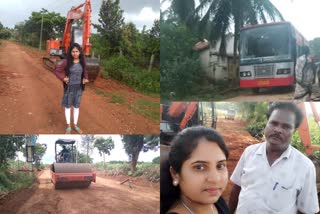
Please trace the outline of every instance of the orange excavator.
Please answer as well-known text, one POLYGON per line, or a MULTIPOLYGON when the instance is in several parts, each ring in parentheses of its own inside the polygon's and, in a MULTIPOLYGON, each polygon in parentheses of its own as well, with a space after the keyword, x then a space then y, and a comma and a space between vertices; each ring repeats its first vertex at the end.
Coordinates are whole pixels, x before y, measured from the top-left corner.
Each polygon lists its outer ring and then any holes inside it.
POLYGON ((213 128, 216 128, 217 119, 217 115, 215 106, 215 102, 168 102, 160 105, 161 116, 160 129, 160 140, 162 144, 168 144, 176 134, 184 128, 198 125, 202 125, 209 126, 213 128))
POLYGON ((72 43, 79 43, 82 47, 86 62, 87 69, 88 71, 89 81, 93 82, 97 78, 99 71, 99 59, 95 57, 90 55, 90 49, 92 45, 89 40, 91 36, 91 4, 90 0, 86 0, 85 3, 79 5, 71 8, 67 15, 66 23, 62 40, 57 40, 51 39, 46 41, 46 50, 50 57, 43 57, 43 63, 45 67, 51 71, 54 71, 57 65, 62 62, 61 58, 62 59, 66 58, 69 48, 72 43), (73 21, 78 20, 82 21, 81 27, 73 26, 73 21), (80 9, 83 8, 83 10, 80 9))

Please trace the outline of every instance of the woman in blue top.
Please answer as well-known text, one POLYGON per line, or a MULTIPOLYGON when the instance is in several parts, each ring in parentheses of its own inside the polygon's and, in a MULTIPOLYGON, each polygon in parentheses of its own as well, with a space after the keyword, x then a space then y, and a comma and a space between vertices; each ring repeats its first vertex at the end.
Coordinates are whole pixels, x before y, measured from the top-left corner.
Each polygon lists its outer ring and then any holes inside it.
POLYGON ((62 105, 65 109, 65 114, 67 126, 66 130, 66 134, 71 134, 71 127, 70 122, 71 118, 71 108, 73 105, 73 116, 74 128, 77 133, 82 134, 82 130, 80 128, 77 124, 79 116, 79 110, 82 93, 84 89, 85 84, 89 82, 88 79, 88 73, 86 67, 84 56, 81 48, 79 44, 74 43, 70 46, 66 61, 64 59, 61 64, 57 66, 57 69, 55 70, 55 74, 63 83, 64 89, 64 93, 62 101, 62 105))

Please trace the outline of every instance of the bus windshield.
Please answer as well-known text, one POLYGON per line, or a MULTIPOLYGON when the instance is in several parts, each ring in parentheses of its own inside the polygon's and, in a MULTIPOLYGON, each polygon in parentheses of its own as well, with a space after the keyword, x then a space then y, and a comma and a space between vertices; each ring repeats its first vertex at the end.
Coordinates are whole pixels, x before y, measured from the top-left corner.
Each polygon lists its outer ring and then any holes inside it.
POLYGON ((280 24, 276 25, 269 25, 253 28, 248 29, 241 31, 240 40, 240 60, 242 63, 257 62, 263 62, 279 60, 291 59, 290 54, 290 36, 289 25, 285 24, 280 24))

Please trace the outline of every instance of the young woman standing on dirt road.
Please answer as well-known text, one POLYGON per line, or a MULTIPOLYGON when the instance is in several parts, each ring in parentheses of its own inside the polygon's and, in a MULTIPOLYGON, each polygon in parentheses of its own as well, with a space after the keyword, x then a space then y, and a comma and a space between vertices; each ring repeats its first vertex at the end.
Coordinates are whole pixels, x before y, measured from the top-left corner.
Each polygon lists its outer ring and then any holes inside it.
POLYGON ((65 109, 65 114, 67 126, 66 130, 66 134, 71 134, 70 116, 71 118, 71 106, 73 106, 73 115, 74 129, 77 133, 82 134, 82 130, 80 128, 77 124, 79 115, 79 110, 82 93, 85 87, 85 84, 89 82, 88 79, 88 73, 86 67, 84 56, 81 48, 79 44, 73 43, 70 47, 68 52, 67 59, 60 64, 55 71, 55 76, 63 82, 64 90, 64 94, 62 100, 62 105, 65 109))
POLYGON ((199 126, 185 129, 176 136, 172 143, 168 158, 161 162, 160 185, 160 214, 192 214, 196 213, 207 214, 230 214, 229 210, 224 200, 221 196, 228 183, 228 172, 226 167, 228 155, 228 150, 221 136, 215 130, 199 126))

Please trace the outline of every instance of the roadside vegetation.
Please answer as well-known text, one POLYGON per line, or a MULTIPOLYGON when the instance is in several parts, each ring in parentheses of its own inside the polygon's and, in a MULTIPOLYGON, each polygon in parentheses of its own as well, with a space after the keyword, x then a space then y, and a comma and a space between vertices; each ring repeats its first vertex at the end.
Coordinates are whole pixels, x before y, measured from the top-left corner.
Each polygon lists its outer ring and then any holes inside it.
POLYGON ((95 166, 98 170, 102 170, 106 172, 108 176, 116 176, 123 175, 137 177, 137 176, 141 176, 152 182, 159 182, 160 180, 160 163, 156 163, 152 162, 153 163, 143 162, 138 162, 136 167, 136 171, 132 174, 130 168, 130 162, 120 161, 110 161, 105 164, 103 167, 103 163, 99 163, 95 164, 95 166))

